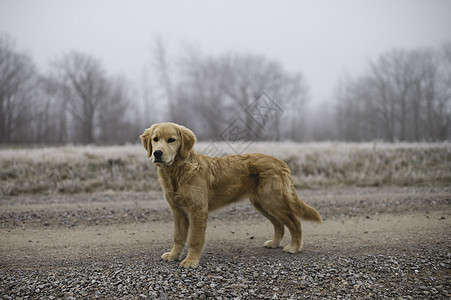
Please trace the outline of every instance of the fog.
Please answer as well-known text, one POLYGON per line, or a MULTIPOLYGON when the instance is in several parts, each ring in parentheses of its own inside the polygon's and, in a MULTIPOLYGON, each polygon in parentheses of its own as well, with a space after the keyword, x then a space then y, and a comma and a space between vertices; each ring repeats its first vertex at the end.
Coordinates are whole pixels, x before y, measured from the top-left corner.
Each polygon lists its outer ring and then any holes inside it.
POLYGON ((0 120, 0 143, 113 143, 136 142, 139 133, 153 122, 168 120, 181 123, 193 129, 202 140, 219 140, 230 139, 229 129, 238 129, 245 140, 292 140, 296 141, 327 140, 362 141, 377 139, 391 141, 447 141, 450 135, 451 25, 451 1, 299 1, 280 4, 275 1, 218 2, 198 1, 183 2, 171 1, 1 1, 0 5, 0 72, 2 83, 0 120))

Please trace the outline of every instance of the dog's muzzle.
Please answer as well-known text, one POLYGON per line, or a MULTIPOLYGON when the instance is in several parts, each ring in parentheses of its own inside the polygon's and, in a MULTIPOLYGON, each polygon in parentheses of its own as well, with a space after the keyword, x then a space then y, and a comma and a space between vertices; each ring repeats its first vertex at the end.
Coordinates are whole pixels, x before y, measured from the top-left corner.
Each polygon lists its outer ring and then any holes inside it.
POLYGON ((153 153, 154 158, 154 162, 163 162, 162 159, 163 151, 159 150, 155 150, 153 153))

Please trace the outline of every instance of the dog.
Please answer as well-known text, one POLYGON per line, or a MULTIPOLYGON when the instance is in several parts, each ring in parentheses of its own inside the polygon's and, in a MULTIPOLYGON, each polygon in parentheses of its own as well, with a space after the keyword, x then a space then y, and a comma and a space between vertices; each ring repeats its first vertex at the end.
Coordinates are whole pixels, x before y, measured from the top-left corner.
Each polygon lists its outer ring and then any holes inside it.
POLYGON ((211 157, 196 153, 193 148, 197 138, 192 131, 181 125, 167 122, 155 124, 145 130, 140 138, 149 158, 157 166, 159 180, 172 213, 174 224, 174 244, 170 252, 164 253, 161 258, 166 261, 178 261, 187 241, 189 246, 187 256, 179 265, 185 268, 198 268, 201 252, 204 245, 207 222, 209 212, 247 197, 255 208, 274 225, 274 234, 271 240, 264 243, 264 247, 271 248, 278 248, 283 237, 285 225, 289 230, 291 235, 291 242, 282 250, 289 253, 296 253, 300 250, 302 243, 302 233, 301 226, 298 216, 305 220, 322 223, 321 217, 316 209, 304 203, 297 194, 293 184, 290 170, 286 163, 277 158, 263 154, 247 154, 231 155, 223 157, 211 157))

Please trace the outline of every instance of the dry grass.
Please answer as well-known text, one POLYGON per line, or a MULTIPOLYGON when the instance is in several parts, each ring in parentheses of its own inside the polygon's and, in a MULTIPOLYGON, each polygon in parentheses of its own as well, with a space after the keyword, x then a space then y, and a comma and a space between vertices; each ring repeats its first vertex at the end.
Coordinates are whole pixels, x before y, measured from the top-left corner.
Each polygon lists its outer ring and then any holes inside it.
MULTIPOLYGON (((363 143, 359 144, 347 143, 278 143, 266 142, 251 144, 245 152, 260 152, 276 156, 286 161, 292 171, 296 188, 316 188, 332 186, 379 186, 384 185, 407 186, 448 186, 451 181, 451 143, 431 144, 407 144, 363 143)), ((102 147, 90 146, 75 146, 11 149, 0 149, 0 195, 15 195, 27 193, 41 194, 64 193, 78 193, 110 190, 115 191, 144 191, 160 189, 156 174, 156 168, 147 160, 145 150, 139 145, 102 147)), ((216 148, 228 154, 234 153, 225 143, 216 143, 216 148)), ((203 152, 211 144, 199 142, 196 146, 196 151, 203 152)))

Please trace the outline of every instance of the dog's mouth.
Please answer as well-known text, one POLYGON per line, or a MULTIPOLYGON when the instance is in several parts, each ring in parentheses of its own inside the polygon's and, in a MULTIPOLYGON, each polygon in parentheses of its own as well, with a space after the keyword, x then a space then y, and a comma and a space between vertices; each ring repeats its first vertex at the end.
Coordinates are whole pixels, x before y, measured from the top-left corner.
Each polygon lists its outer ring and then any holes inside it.
POLYGON ((156 166, 168 166, 172 164, 172 160, 168 162, 166 162, 160 159, 156 159, 155 158, 154 163, 158 165, 156 166))

